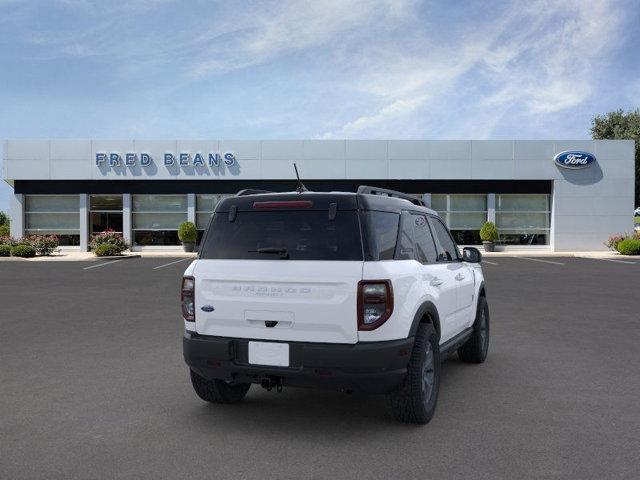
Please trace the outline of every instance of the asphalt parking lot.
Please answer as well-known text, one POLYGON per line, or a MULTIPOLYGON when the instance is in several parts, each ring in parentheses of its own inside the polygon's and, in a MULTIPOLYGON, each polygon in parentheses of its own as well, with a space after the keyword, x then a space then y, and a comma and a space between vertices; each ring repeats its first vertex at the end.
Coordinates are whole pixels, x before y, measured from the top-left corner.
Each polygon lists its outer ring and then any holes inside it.
POLYGON ((114 262, 0 262, 0 477, 9 479, 172 478, 359 478, 588 479, 637 478, 640 467, 640 259, 626 263, 591 259, 547 257, 543 259, 488 258, 484 266, 492 321, 491 348, 485 365, 463 365, 454 356, 446 363, 436 416, 426 427, 397 424, 387 412, 383 398, 299 389, 267 392, 254 385, 242 405, 213 407, 198 400, 191 388, 181 352, 182 327, 177 299, 180 277, 189 260, 146 258, 114 262))

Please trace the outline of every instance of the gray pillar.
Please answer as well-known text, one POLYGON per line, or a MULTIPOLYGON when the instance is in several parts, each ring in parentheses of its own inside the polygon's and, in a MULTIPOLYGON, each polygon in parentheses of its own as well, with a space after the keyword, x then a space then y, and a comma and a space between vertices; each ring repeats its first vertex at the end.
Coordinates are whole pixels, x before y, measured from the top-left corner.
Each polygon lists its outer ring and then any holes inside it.
POLYGON ((495 223, 496 221, 496 195, 493 193, 489 193, 487 197, 487 221, 495 223))
POLYGON ((11 219, 10 228, 10 233, 11 237, 18 239, 24 236, 25 217, 25 213, 24 209, 25 199, 23 194, 12 194, 10 201, 10 215, 11 219))
POLYGON ((126 192, 123 196, 123 239, 133 247, 132 222, 132 199, 131 194, 126 194, 126 192))
POLYGON ((431 194, 429 193, 425 193, 422 195, 422 199, 426 206, 430 208, 431 208, 431 194))
POLYGON ((187 197, 187 220, 195 224, 196 222, 196 198, 195 194, 188 194, 187 197))
POLYGON ((89 194, 80 194, 79 205, 79 213, 80 217, 79 221, 80 237, 80 251, 89 251, 89 194))

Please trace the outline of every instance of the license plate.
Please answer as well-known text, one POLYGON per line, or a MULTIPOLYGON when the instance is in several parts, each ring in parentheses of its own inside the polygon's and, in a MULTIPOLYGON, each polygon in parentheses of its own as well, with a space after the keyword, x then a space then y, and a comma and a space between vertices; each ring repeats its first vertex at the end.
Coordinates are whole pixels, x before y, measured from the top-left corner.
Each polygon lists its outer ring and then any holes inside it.
POLYGON ((248 344, 248 360, 250 364, 275 366, 288 367, 289 365, 289 343, 260 342, 250 341, 248 344))

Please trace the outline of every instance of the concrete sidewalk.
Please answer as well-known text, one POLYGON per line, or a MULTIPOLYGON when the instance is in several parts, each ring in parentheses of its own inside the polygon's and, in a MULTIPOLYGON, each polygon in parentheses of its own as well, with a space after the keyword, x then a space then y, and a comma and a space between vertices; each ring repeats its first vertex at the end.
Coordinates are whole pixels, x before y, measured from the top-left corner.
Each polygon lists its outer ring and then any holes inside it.
POLYGON ((124 256, 112 257, 98 257, 92 252, 83 252, 72 250, 66 250, 62 249, 59 253, 55 253, 49 256, 38 256, 28 259, 13 257, 0 257, 0 261, 28 261, 33 262, 66 261, 84 261, 101 260, 135 258, 195 258, 197 254, 180 251, 163 251, 125 252, 124 256))
MULTIPOLYGON (((577 252, 568 251, 556 252, 545 250, 513 250, 493 252, 486 252, 480 247, 479 249, 484 257, 566 257, 589 258, 620 259, 640 259, 640 256, 623 256, 616 252, 608 251, 599 251, 577 252)), ((25 259, 13 257, 0 257, 0 261, 33 261, 37 262, 58 261, 80 261, 107 260, 114 257, 97 257, 91 252, 82 252, 63 249, 60 253, 56 253, 50 256, 39 256, 29 259, 25 259)), ((146 251, 126 252, 124 259, 128 256, 135 258, 195 258, 197 254, 178 251, 146 251)))

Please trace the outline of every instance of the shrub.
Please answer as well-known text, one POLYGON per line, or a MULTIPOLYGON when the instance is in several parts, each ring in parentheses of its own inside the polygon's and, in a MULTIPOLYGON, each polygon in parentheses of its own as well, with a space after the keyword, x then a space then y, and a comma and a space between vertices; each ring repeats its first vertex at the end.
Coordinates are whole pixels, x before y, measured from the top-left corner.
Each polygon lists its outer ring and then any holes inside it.
POLYGON ((6 244, 0 244, 0 257, 6 257, 10 256, 11 252, 11 246, 6 244))
POLYGON ((628 238, 623 240, 618 243, 617 248, 618 252, 623 255, 640 255, 640 239, 628 238))
POLYGON ((123 238, 121 234, 117 233, 112 230, 108 230, 92 236, 90 243, 90 250, 96 251, 99 246, 103 244, 108 244, 116 246, 119 248, 119 253, 130 248, 123 238))
POLYGON ((114 256, 122 254, 123 249, 122 249, 121 245, 112 244, 108 243, 102 243, 95 248, 95 252, 96 256, 114 256))
POLYGON ((26 242, 35 248, 37 254, 42 255, 50 255, 59 245, 59 241, 57 235, 32 235, 26 238, 26 242))
POLYGON ((178 232, 178 238, 184 243, 195 243, 197 240, 197 229, 195 224, 191 222, 187 221, 182 223, 179 227, 178 232))
POLYGON ((625 235, 611 235, 608 239, 608 240, 604 242, 605 246, 612 250, 617 251, 618 244, 622 241, 626 239, 628 237, 625 235))
POLYGON ((0 225, 0 238, 8 237, 10 234, 10 226, 7 224, 2 224, 4 225, 0 225))
POLYGON ((9 218, 5 212, 1 211, 0 212, 0 225, 7 225, 7 227, 10 223, 10 222, 9 218))
POLYGON ((10 252, 12 256, 19 257, 28 258, 35 257, 36 251, 34 247, 28 244, 17 244, 11 248, 10 252))
POLYGON ((499 239, 498 232, 496 225, 492 222, 485 222, 480 231, 480 237, 483 242, 495 242, 499 239))

